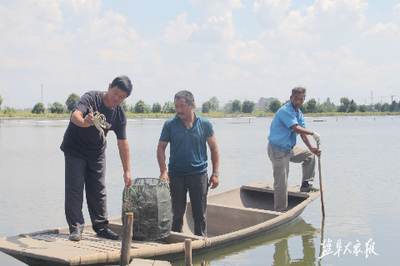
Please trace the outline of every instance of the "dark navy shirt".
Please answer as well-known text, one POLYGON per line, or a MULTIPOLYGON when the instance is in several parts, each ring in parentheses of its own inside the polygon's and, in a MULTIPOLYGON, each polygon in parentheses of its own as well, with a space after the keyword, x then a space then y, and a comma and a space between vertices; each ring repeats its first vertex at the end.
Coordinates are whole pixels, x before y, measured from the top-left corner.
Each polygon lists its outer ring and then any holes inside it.
POLYGON ((268 138, 270 145, 275 148, 284 151, 288 151, 292 149, 296 144, 297 133, 293 131, 291 127, 295 125, 299 125, 304 128, 306 128, 304 118, 302 113, 299 108, 296 113, 291 102, 290 101, 278 110, 271 124, 270 129, 270 134, 268 138))
MULTIPOLYGON (((107 142, 103 140, 99 133, 99 131, 94 125, 86 128, 77 126, 77 125, 70 121, 67 129, 64 135, 63 141, 60 148, 64 153, 86 160, 97 160, 104 157, 107 144, 107 142)), ((103 92, 99 91, 89 91, 82 96, 76 105, 73 111, 78 110, 82 112, 85 117, 89 112, 88 108, 90 103, 94 112, 97 111, 105 115, 106 121, 112 125, 110 129, 103 129, 106 137, 109 130, 113 130, 118 138, 122 140, 126 139, 126 115, 124 109, 119 105, 110 110, 104 105, 103 98, 103 92)))
POLYGON ((177 115, 167 120, 164 124, 159 141, 166 142, 170 142, 170 155, 168 167, 168 174, 174 176, 180 176, 197 174, 207 172, 207 150, 206 139, 214 135, 213 127, 207 119, 194 113, 196 118, 188 130, 186 127, 177 115))

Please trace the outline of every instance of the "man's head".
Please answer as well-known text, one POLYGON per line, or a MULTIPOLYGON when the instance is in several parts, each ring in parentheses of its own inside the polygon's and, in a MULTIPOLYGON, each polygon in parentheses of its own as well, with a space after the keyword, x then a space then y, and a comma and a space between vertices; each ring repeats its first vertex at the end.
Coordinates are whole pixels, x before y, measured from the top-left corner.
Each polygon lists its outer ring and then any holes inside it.
POLYGON ((122 75, 117 77, 109 84, 109 86, 108 91, 106 95, 106 103, 109 107, 113 107, 120 104, 130 95, 132 91, 132 86, 133 88, 131 81, 128 76, 122 75))
POLYGON ((306 88, 300 87, 296 87, 292 89, 292 95, 290 96, 290 100, 295 110, 299 109, 304 102, 306 95, 306 88))
POLYGON ((194 97, 192 93, 188 91, 184 90, 182 90, 175 94, 174 100, 176 113, 182 119, 184 119, 191 118, 193 113, 194 103, 194 97))

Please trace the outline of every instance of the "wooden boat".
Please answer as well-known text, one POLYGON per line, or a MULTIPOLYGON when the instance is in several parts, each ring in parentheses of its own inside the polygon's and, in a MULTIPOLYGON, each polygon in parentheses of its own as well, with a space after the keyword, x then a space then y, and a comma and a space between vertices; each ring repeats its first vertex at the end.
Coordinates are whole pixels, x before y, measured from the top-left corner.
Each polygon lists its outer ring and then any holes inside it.
MULTIPOLYGON (((205 252, 269 232, 288 224, 297 218, 309 204, 319 196, 320 192, 306 193, 301 193, 299 186, 288 186, 288 210, 284 212, 273 212, 273 185, 265 182, 254 182, 246 185, 217 193, 208 196, 207 217, 207 224, 208 238, 193 235, 193 220, 191 216, 191 206, 189 202, 184 223, 184 228, 182 233, 171 232, 170 236, 154 241, 132 241, 130 253, 131 258, 158 259, 172 260, 184 256, 184 239, 192 239, 193 254, 205 252)), ((68 241, 69 232, 67 227, 59 229, 37 232, 10 237, 0 238, 0 251, 10 255, 30 265, 105 265, 118 264, 120 258, 121 240, 109 240, 97 237, 91 228, 91 224, 86 224, 81 242, 68 241)), ((109 227, 115 232, 122 236, 123 230, 120 216, 109 220, 109 227)))

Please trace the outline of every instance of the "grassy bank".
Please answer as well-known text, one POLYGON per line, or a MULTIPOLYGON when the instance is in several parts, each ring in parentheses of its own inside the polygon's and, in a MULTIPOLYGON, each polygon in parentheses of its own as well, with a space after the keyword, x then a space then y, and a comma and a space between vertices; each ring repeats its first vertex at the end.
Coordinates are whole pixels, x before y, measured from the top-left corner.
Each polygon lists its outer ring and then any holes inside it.
MULTIPOLYGON (((307 113, 303 115, 307 117, 311 117, 344 116, 371 116, 400 115, 400 112, 358 112, 350 113, 332 112, 327 113, 307 113)), ((0 112, 0 117, 5 118, 69 118, 70 114, 66 113, 60 114, 53 114, 49 113, 39 114, 33 114, 29 112, 17 111, 18 112, 5 114, 2 112, 0 112)), ((212 111, 208 113, 199 113, 205 117, 271 117, 275 115, 274 113, 256 111, 250 114, 238 113, 232 113, 218 112, 212 111)), ((126 114, 128 118, 169 118, 174 116, 176 114, 164 113, 146 113, 142 114, 127 112, 126 114)))

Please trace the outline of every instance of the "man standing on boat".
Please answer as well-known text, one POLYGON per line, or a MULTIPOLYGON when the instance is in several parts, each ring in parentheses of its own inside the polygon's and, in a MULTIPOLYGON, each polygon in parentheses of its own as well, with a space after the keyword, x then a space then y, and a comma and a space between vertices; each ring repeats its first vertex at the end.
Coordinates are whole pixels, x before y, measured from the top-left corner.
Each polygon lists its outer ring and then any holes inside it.
POLYGON ((196 235, 203 236, 207 236, 206 223, 206 211, 208 187, 215 189, 219 183, 219 156, 217 143, 211 123, 205 118, 197 114, 193 111, 194 107, 194 98, 191 92, 183 90, 176 93, 174 100, 175 104, 176 115, 165 122, 160 136, 157 152, 157 158, 161 173, 160 178, 169 181, 172 199, 173 215, 172 231, 178 232, 182 232, 183 218, 186 208, 186 195, 188 190, 189 193, 194 221, 194 230, 196 235), (211 153, 211 159, 213 171, 208 181, 207 166, 207 142, 211 153), (169 142, 171 142, 169 162, 167 172, 165 151, 169 142))
POLYGON ((274 186, 274 211, 284 212, 287 208, 288 204, 287 184, 289 169, 289 162, 302 163, 303 174, 302 183, 300 190, 302 192, 318 191, 319 189, 308 183, 314 181, 315 167, 315 155, 321 156, 321 150, 312 146, 309 139, 308 135, 312 136, 319 145, 321 141, 321 136, 317 133, 306 129, 304 118, 300 108, 304 102, 306 95, 306 89, 302 87, 296 87, 292 89, 292 94, 290 97, 290 101, 279 109, 274 117, 270 127, 270 134, 268 138, 269 142, 267 148, 268 155, 272 163, 273 168, 274 186), (296 140, 298 133, 308 149, 304 149, 296 146, 296 140))
POLYGON ((87 203, 93 229, 99 237, 116 240, 120 237, 108 228, 108 220, 105 183, 106 163, 105 152, 107 144, 106 137, 108 130, 113 130, 117 137, 117 143, 123 167, 125 185, 132 185, 130 170, 129 147, 126 137, 126 113, 120 104, 131 94, 132 88, 131 80, 126 76, 119 76, 110 83, 107 91, 91 91, 84 94, 73 109, 70 122, 66 131, 60 148, 64 152, 65 158, 65 212, 70 231, 69 239, 73 241, 81 241, 84 225, 84 218, 82 213, 83 189, 85 188, 87 203), (108 123, 104 128, 98 125, 104 120, 108 123))

